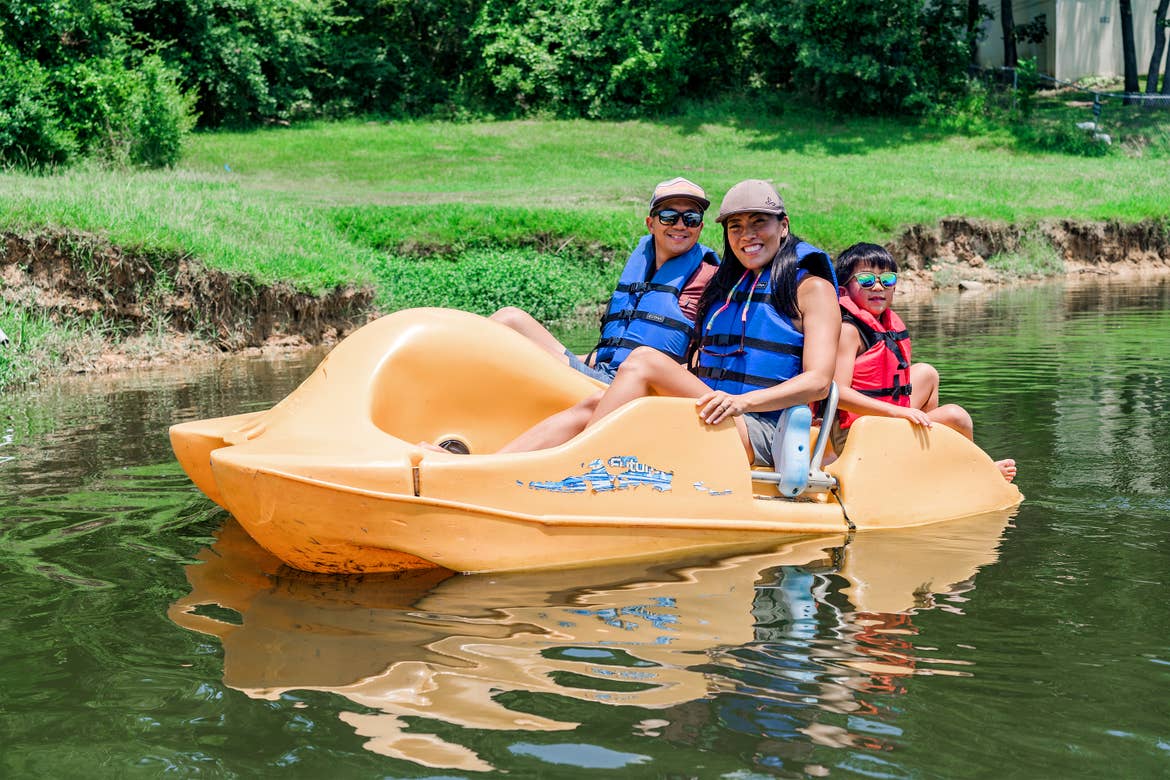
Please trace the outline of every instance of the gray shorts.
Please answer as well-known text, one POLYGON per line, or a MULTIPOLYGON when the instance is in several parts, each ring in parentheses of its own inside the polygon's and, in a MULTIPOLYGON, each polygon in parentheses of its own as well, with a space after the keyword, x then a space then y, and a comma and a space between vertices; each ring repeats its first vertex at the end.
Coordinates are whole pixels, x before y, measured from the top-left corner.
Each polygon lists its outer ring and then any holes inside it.
POLYGON ((612 383, 613 379, 617 372, 617 368, 608 363, 600 363, 594 366, 590 366, 585 363, 574 353, 566 348, 565 353, 568 359, 570 367, 585 375, 598 380, 608 385, 612 383))
POLYGON ((839 418, 835 418, 829 431, 831 443, 835 452, 839 455, 842 453, 851 428, 841 429, 840 426, 839 418))
POLYGON ((778 420, 774 421, 763 417, 755 413, 744 413, 742 417, 746 426, 750 443, 754 454, 753 466, 773 466, 772 448, 778 427, 778 420))

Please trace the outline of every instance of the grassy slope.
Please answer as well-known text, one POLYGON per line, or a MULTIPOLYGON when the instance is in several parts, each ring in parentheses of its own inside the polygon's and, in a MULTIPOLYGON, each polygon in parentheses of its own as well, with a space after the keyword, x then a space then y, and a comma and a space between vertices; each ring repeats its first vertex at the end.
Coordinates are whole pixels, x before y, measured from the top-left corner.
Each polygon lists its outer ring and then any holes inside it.
MULTIPOLYGON (((655 181, 682 173, 704 184, 715 202, 732 183, 747 177, 772 178, 785 197, 797 232, 834 252, 857 240, 885 240, 910 223, 932 223, 949 214, 1020 223, 1054 217, 1134 221, 1169 214, 1170 168, 1166 161, 1119 156, 1092 159, 1015 152, 987 138, 944 137, 904 123, 878 119, 838 121, 791 111, 783 116, 689 117, 651 122, 526 121, 456 124, 430 122, 318 124, 241 133, 208 133, 194 136, 177 171, 141 173, 74 170, 56 176, 0 175, 0 229, 27 230, 55 226, 95 231, 124 246, 187 252, 215 267, 251 272, 263 279, 286 278, 315 291, 341 282, 386 283, 394 257, 420 247, 513 247, 520 243, 542 248, 606 246, 616 253, 641 233, 647 193, 655 181)), ((704 241, 719 245, 718 229, 711 222, 704 241)))
MULTIPOLYGON (((905 226, 953 215, 1022 223, 1048 218, 1133 221, 1170 216, 1170 167, 1163 153, 1144 158, 1123 154, 1092 158, 1018 152, 1007 134, 951 137, 889 119, 834 120, 795 109, 759 114, 706 107, 659 121, 609 123, 578 121, 340 123, 193 135, 178 169, 158 172, 111 171, 81 166, 53 176, 0 172, 0 230, 21 232, 66 229, 94 232, 127 249, 190 256, 212 267, 251 274, 262 281, 288 280, 311 292, 346 284, 374 284, 382 310, 425 304, 450 305, 485 313, 507 302, 522 306, 543 320, 563 319, 579 304, 604 300, 627 250, 642 231, 648 193, 656 181, 683 174, 705 185, 715 204, 731 184, 746 177, 772 178, 785 197, 797 233, 835 253, 854 240, 888 240, 905 226)), ((58 366, 78 345, 108 337, 102 321, 50 322, 32 306, 0 301, 0 321, 17 342, 0 353, 0 387, 58 366)), ((712 220, 703 239, 719 249, 721 236, 712 220)))

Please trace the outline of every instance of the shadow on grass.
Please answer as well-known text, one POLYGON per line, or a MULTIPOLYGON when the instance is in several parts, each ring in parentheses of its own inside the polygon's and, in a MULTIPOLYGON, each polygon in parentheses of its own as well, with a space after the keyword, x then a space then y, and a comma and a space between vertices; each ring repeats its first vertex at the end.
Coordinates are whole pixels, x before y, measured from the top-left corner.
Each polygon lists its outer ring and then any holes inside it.
POLYGON ((751 100, 693 102, 675 116, 654 117, 656 121, 685 135, 699 134, 705 126, 716 124, 726 126, 754 135, 754 139, 743 144, 744 149, 755 151, 799 151, 831 156, 858 155, 886 149, 899 148, 937 139, 940 132, 909 118, 887 117, 851 117, 839 116, 809 103, 803 98, 784 95, 773 95, 751 100))

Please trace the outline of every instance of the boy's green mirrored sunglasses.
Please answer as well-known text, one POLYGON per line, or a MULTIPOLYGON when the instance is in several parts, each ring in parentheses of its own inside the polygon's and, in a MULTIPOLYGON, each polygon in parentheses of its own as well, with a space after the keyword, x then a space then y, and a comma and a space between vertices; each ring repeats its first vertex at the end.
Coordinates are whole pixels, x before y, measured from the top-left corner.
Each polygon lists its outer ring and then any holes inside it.
POLYGON ((897 272, 884 272, 880 274, 876 274, 872 272, 862 272, 853 275, 851 278, 857 281, 860 286, 865 289, 873 288, 879 281, 883 288, 893 288, 897 283, 897 272))

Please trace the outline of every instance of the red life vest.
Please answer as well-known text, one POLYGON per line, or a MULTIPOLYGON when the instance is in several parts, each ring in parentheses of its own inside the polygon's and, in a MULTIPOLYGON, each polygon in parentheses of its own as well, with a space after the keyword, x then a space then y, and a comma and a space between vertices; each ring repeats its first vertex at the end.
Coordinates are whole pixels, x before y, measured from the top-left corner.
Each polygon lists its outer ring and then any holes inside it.
MULTIPOLYGON (((841 296, 839 300, 843 321, 854 325, 859 332, 864 350, 855 360, 852 384, 852 388, 869 397, 904 407, 910 407, 911 393, 909 374, 911 362, 911 344, 906 327, 898 315, 889 309, 882 313, 880 320, 858 306, 847 296, 841 296)), ((841 430, 849 428, 858 415, 841 409, 837 412, 841 430)))

